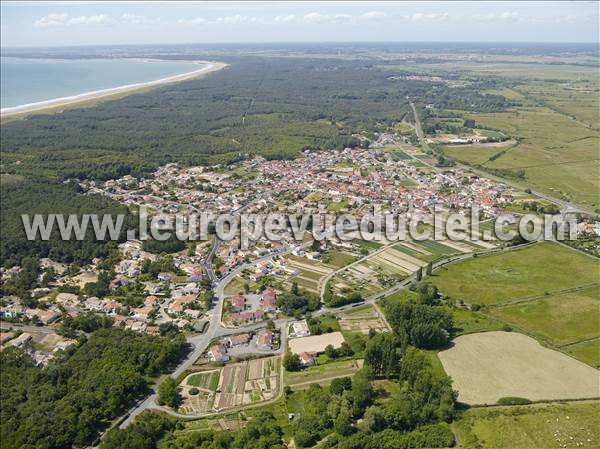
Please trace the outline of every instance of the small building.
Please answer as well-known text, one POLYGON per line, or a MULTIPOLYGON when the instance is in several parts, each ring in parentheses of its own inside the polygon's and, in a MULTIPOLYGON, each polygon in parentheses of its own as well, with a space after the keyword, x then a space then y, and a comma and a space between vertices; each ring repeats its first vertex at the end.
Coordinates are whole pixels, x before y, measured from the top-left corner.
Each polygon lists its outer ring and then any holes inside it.
POLYGON ((301 320, 292 322, 289 328, 289 332, 288 336, 291 338, 295 338, 304 337, 310 336, 310 330, 306 320, 301 320))
POLYGON ((224 345, 218 345, 214 345, 210 347, 207 353, 207 358, 208 356, 209 361, 220 362, 227 362, 230 358, 224 345))
POLYGON ((306 352, 303 352, 299 354, 300 362, 302 366, 308 366, 313 365, 316 363, 314 354, 306 352))
POLYGON ((233 296, 231 299, 231 311, 234 312, 240 312, 244 310, 245 310, 246 304, 246 298, 243 296, 238 294, 238 295, 233 296))
POLYGON ((260 350, 273 350, 273 332, 267 329, 263 329, 258 333, 256 346, 260 350))
POLYGON ((13 339, 7 343, 7 346, 19 347, 20 348, 32 339, 32 335, 28 333, 25 332, 13 339))
POLYGON ((225 338, 221 340, 225 345, 230 347, 248 344, 251 338, 250 334, 245 333, 245 334, 234 335, 226 337, 225 338))
POLYGON ((271 287, 269 287, 263 291, 261 298, 261 306, 264 312, 268 313, 276 311, 276 295, 275 290, 271 287))

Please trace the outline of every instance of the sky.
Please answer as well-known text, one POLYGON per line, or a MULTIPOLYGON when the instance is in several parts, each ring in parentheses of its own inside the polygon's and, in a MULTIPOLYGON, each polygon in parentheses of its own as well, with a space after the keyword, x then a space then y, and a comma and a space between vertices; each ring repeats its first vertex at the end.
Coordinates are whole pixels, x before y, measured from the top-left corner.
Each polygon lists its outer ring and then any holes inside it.
POLYGON ((93 2, 62 1, 25 2, 1 0, 1 47, 40 47, 78 45, 287 42, 398 42, 421 41, 495 42, 599 42, 599 2, 425 2, 206 2, 93 2))

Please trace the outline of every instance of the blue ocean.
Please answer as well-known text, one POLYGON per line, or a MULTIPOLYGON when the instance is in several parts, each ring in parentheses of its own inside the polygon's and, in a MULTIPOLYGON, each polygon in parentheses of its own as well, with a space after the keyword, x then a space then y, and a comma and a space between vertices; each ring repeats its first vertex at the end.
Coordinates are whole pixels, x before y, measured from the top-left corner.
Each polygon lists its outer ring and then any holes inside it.
POLYGON ((0 99, 1 109, 76 95, 98 90, 151 81, 198 70, 203 66, 186 61, 167 61, 132 59, 30 59, 11 57, 0 57, 1 83, 0 99))

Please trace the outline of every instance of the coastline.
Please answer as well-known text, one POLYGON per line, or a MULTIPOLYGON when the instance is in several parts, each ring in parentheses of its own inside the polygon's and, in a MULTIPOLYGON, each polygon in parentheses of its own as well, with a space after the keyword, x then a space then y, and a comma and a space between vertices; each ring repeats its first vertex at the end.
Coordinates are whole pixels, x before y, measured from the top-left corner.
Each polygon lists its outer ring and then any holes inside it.
POLYGON ((123 97, 132 93, 146 90, 163 85, 184 81, 202 76, 212 72, 220 70, 228 65, 221 62, 195 61, 196 64, 208 64, 200 69, 151 81, 131 84, 93 91, 66 97, 59 98, 48 100, 17 106, 4 108, 0 110, 0 119, 17 118, 21 118, 32 113, 40 113, 61 112, 68 107, 89 103, 93 104, 101 100, 114 99, 123 97))

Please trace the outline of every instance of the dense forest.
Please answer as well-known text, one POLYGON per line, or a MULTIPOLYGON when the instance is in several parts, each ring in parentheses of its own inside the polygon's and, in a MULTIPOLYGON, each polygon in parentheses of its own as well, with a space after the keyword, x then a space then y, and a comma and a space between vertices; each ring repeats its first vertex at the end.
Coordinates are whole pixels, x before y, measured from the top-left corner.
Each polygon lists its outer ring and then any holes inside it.
POLYGON ((186 352, 187 347, 183 335, 179 334, 171 338, 150 336, 116 328, 96 330, 86 339, 81 340, 78 347, 59 356, 44 368, 35 366, 29 356, 22 349, 8 348, 0 353, 0 362, 2 369, 0 396, 0 425, 3 448, 36 449, 52 449, 82 447, 93 442, 108 422, 124 413, 135 401, 148 392, 148 378, 168 371, 186 352))
POLYGON ((115 201, 99 195, 81 195, 77 184, 52 182, 41 179, 23 179, 14 181, 0 183, 1 206, 0 211, 0 265, 9 266, 20 264, 25 256, 34 256, 39 258, 48 257, 55 261, 81 265, 89 262, 94 258, 105 258, 116 249, 117 242, 96 240, 91 227, 83 240, 61 240, 56 226, 48 241, 38 238, 30 242, 26 236, 21 214, 28 214, 32 222, 34 214, 41 214, 45 217, 51 213, 81 215, 85 213, 106 214, 125 214, 120 239, 125 240, 126 229, 134 225, 135 221, 126 207, 115 201))

